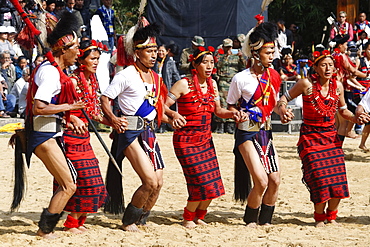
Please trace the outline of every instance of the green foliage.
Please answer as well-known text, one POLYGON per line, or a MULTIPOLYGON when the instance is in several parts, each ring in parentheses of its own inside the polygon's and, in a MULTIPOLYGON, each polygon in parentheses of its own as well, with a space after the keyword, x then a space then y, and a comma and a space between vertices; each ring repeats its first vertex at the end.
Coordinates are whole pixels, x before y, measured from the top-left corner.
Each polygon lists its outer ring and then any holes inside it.
POLYGON ((320 44, 324 32, 322 31, 326 25, 327 29, 324 43, 327 42, 330 29, 330 27, 326 19, 332 13, 330 12, 336 13, 337 0, 325 0, 327 1, 319 0, 275 0, 270 5, 268 9, 269 17, 271 21, 282 19, 286 22, 287 28, 291 23, 295 23, 299 28, 299 33, 303 38, 306 48, 303 52, 307 54, 310 50, 311 43, 320 44))
POLYGON ((122 34, 127 32, 129 28, 130 28, 137 23, 138 17, 138 11, 140 3, 140 0, 114 0, 113 3, 113 9, 115 10, 116 24, 116 30, 117 34, 122 34))

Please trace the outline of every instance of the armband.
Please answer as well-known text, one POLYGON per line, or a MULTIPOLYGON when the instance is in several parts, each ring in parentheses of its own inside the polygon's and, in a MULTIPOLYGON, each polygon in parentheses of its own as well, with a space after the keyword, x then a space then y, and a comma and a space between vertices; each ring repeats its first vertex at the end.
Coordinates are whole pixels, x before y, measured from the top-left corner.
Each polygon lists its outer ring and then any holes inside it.
POLYGON ((286 91, 284 94, 284 95, 286 98, 288 102, 292 100, 292 97, 290 96, 289 91, 286 91))
POLYGON ((170 92, 168 92, 168 97, 175 101, 177 100, 176 96, 172 93, 170 92))
POLYGON ((340 110, 344 110, 347 109, 347 105, 346 105, 339 107, 340 110))

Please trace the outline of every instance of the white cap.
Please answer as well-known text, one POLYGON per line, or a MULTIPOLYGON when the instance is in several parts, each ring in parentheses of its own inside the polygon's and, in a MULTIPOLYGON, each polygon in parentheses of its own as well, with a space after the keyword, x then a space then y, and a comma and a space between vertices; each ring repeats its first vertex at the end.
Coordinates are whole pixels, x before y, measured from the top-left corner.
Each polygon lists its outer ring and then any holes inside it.
POLYGON ((7 27, 7 32, 10 33, 16 33, 16 31, 15 27, 11 26, 7 26, 6 29, 7 27))
POLYGON ((8 33, 8 30, 6 26, 0 26, 0 33, 8 33))

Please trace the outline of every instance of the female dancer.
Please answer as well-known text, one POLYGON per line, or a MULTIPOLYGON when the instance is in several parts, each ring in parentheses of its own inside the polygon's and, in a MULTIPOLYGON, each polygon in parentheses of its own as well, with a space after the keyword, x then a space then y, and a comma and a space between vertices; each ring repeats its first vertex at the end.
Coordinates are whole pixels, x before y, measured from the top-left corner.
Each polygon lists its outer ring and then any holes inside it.
MULTIPOLYGON (((300 132, 300 138, 298 142, 298 149, 299 155, 302 161, 303 180, 309 191, 311 200, 314 204, 314 218, 316 222, 316 227, 320 227, 325 226, 325 222, 337 224, 336 219, 340 200, 349 196, 343 150, 342 151, 341 142, 335 127, 335 114, 338 110, 339 114, 345 119, 356 123, 356 117, 347 108, 345 103, 343 85, 332 78, 334 69, 334 60, 328 50, 314 52, 314 68, 318 75, 313 75, 311 79, 301 79, 288 91, 282 96, 278 104, 278 107, 282 122, 286 123, 291 120, 293 116, 286 108, 287 102, 302 94, 303 96, 303 122, 300 132)), ((360 114, 357 120, 361 123, 369 118, 366 114, 360 114)))
POLYGON ((177 100, 178 112, 173 111, 167 108, 166 113, 172 120, 172 124, 175 129, 173 137, 173 142, 176 155, 182 167, 187 182, 188 192, 189 193, 188 202, 184 210, 183 219, 184 217, 183 225, 188 228, 194 228, 197 224, 204 225, 206 224, 203 220, 207 212, 207 209, 212 200, 225 194, 224 189, 219 170, 216 154, 211 135, 211 118, 213 113, 222 118, 232 118, 238 121, 241 113, 237 112, 232 112, 225 109, 221 108, 216 82, 211 77, 214 67, 213 47, 208 47, 208 51, 204 47, 200 47, 190 56, 192 77, 179 80, 173 86, 170 91, 166 101, 166 106, 171 107, 177 100))
MULTIPOLYGON (((90 135, 88 131, 82 134, 79 134, 72 130, 65 130, 63 134, 67 158, 72 162, 77 172, 77 189, 75 193, 68 202, 64 210, 70 212, 64 224, 66 230, 75 233, 81 233, 87 229, 82 225, 84 225, 87 213, 96 213, 104 202, 107 195, 96 157, 90 144, 90 135)), ((100 102, 97 95, 97 91, 99 86, 95 74, 103 45, 93 40, 85 40, 80 43, 80 54, 78 60, 79 68, 75 70, 71 77, 71 79, 75 87, 80 100, 86 103, 85 111, 91 119, 107 124, 108 122, 103 116, 100 106, 100 102)), ((88 121, 83 114, 81 110, 71 111, 72 117, 76 116, 88 126, 88 121)), ((55 190, 58 185, 56 184, 55 190)))
POLYGON ((275 45, 274 42, 277 37, 276 25, 265 21, 250 31, 246 38, 243 51, 253 62, 251 67, 235 75, 232 81, 228 95, 227 101, 229 109, 236 111, 240 108, 248 114, 248 121, 237 126, 234 151, 235 155, 235 200, 248 201, 245 212, 244 220, 249 227, 257 228, 257 223, 263 225, 271 223, 275 203, 277 199, 280 175, 276 151, 272 143, 272 133, 270 119, 273 110, 276 105, 281 82, 280 75, 274 69, 270 68, 272 64, 275 45), (254 186, 250 191, 250 174, 253 181, 254 186))

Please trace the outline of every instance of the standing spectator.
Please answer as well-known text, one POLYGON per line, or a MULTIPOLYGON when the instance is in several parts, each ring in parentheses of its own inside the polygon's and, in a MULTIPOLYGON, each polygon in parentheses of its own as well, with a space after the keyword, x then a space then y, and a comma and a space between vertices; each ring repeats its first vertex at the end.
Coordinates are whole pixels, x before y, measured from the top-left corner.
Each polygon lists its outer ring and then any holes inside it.
POLYGON ((281 50, 286 47, 292 45, 293 39, 293 35, 291 31, 285 27, 285 21, 283 20, 279 20, 277 21, 278 33, 277 44, 275 48, 273 65, 276 71, 277 70, 281 67, 281 59, 280 61, 281 54, 281 50))
POLYGON ((243 34, 237 34, 237 35, 233 40, 233 47, 231 48, 240 50, 242 47, 242 43, 244 43, 245 37, 245 35, 243 34))
POLYGON ((66 7, 66 3, 62 0, 57 0, 55 4, 55 8, 54 12, 57 18, 59 19, 66 7))
POLYGON ((81 28, 83 25, 83 20, 81 15, 80 12, 74 9, 75 4, 75 0, 67 0, 66 5, 66 6, 65 10, 68 11, 76 16, 77 24, 77 25, 79 28, 77 32, 78 37, 81 37, 81 28))
POLYGON ((303 49, 303 45, 304 45, 302 36, 299 33, 299 28, 296 24, 292 23, 289 28, 293 35, 294 49, 292 55, 293 55, 293 59, 296 59, 296 54, 297 54, 303 49))
POLYGON ((360 11, 358 17, 358 21, 354 23, 353 32, 355 36, 356 40, 359 40, 360 36, 362 31, 365 31, 369 36, 370 32, 370 23, 366 18, 366 14, 364 11, 360 11))
POLYGON ((200 36, 194 36, 191 42, 193 46, 183 49, 180 58, 180 63, 179 67, 180 71, 181 74, 185 74, 185 76, 189 77, 191 76, 191 72, 189 70, 190 63, 189 58, 190 55, 193 54, 196 49, 201 46, 205 46, 205 44, 204 39, 200 36))
POLYGON ((54 12, 56 5, 56 0, 47 0, 46 4, 46 8, 45 10, 49 12, 51 14, 55 16, 56 16, 55 12, 54 12))
POLYGON ((330 38, 331 40, 335 38, 334 37, 338 35, 343 35, 341 36, 348 34, 349 36, 348 41, 352 41, 353 39, 353 28, 352 24, 351 24, 346 21, 347 13, 344 11, 340 11, 339 13, 339 17, 338 21, 335 26, 334 24, 333 26, 330 33, 330 38))
POLYGON ((99 8, 97 10, 95 14, 98 14, 100 18, 108 36, 108 42, 110 51, 114 51, 113 50, 115 43, 115 20, 114 11, 112 8, 112 0, 101 0, 101 1, 103 5, 99 8))
MULTIPOLYGON (((233 50, 237 53, 235 55, 232 50, 233 44, 232 40, 226 37, 223 41, 222 48, 218 50, 217 60, 218 60, 216 65, 217 71, 218 81, 217 81, 220 100, 221 108, 227 108, 227 104, 226 101, 231 81, 235 74, 241 71, 245 68, 246 63, 243 57, 241 50, 233 50)), ((216 123, 216 127, 215 132, 221 134, 225 132, 233 135, 235 128, 235 122, 231 119, 225 119, 215 116, 214 120, 216 123)))

